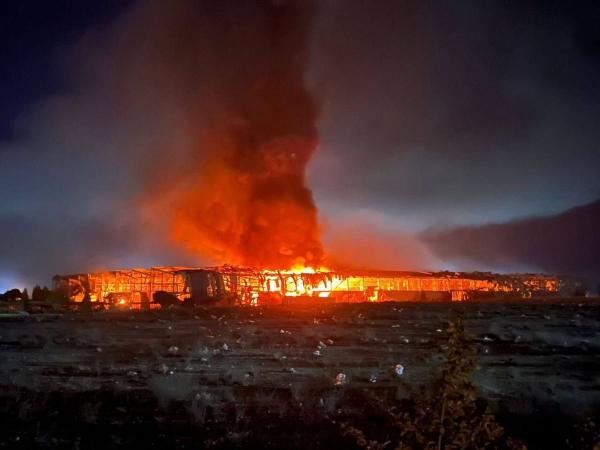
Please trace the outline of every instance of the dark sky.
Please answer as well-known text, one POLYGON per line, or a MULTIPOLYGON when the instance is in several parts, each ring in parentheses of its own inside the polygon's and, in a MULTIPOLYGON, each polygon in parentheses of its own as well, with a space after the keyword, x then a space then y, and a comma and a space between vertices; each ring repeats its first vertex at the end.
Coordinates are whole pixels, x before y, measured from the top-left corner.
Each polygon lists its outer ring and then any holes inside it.
MULTIPOLYGON (((320 105, 318 152, 310 163, 308 176, 323 222, 326 249, 352 262, 384 267, 555 271, 591 275, 598 267, 598 253, 584 253, 581 264, 561 264, 555 255, 568 250, 557 244, 565 234, 579 235, 577 253, 589 242, 589 248, 598 249, 598 237, 589 231, 599 222, 598 214, 588 214, 585 220, 564 220, 564 212, 600 199, 600 6, 595 1, 463 1, 455 2, 322 0, 311 30, 310 65, 305 76, 320 105), (537 245, 549 250, 522 252, 528 235, 540 235, 539 226, 548 231, 537 245), (523 219, 544 217, 543 225, 523 219), (504 250, 502 259, 494 257, 500 245, 504 250)), ((180 56, 176 48, 165 44, 188 1, 170 2, 169 12, 153 1, 6 1, 0 7, 0 290, 14 283, 47 282, 53 273, 119 265, 200 263, 162 239, 159 221, 133 212, 131 204, 147 181, 151 161, 156 161, 167 142, 187 140, 177 127, 186 111, 184 64, 169 64, 180 56)), ((218 51, 224 30, 210 13, 214 0, 209 0, 194 29, 182 30, 181 41, 209 41, 192 58, 207 62, 193 82, 206 88, 206 104, 214 102, 215 73, 235 72, 238 55, 218 51)), ((254 18, 244 14, 242 6, 236 20, 243 31, 254 18)), ((209 120, 205 110, 196 121, 209 120)))
POLYGON ((121 12, 132 1, 124 0, 110 0, 83 2, 68 0, 43 1, 39 0, 8 0, 2 2, 0 20, 0 53, 1 57, 0 84, 0 137, 4 140, 13 136, 14 123, 16 118, 36 101, 65 87, 61 75, 62 69, 56 66, 62 50, 78 39, 88 30, 101 26, 121 12))

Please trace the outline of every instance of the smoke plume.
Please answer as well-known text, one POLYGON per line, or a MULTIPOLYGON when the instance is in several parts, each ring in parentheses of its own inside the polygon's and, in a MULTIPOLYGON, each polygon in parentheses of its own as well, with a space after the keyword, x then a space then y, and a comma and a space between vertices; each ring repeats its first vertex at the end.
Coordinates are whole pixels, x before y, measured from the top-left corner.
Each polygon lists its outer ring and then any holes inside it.
MULTIPOLYGON (((200 255, 208 255, 218 261, 262 267, 285 268, 298 264, 317 264, 322 256, 315 204, 310 191, 305 184, 305 168, 317 145, 317 107, 315 99, 305 88, 304 78, 308 49, 308 31, 313 8, 306 2, 274 2, 263 1, 244 7, 254 18, 241 33, 234 30, 238 23, 240 4, 236 2, 235 8, 218 3, 211 12, 224 29, 217 45, 218 52, 214 61, 216 73, 218 105, 209 110, 203 127, 192 121, 186 125, 186 133, 191 139, 191 159, 181 180, 165 189, 177 198, 170 205, 172 217, 172 235, 175 240, 200 255), (226 62, 220 60, 220 55, 227 58, 226 62)), ((197 104, 191 104, 190 117, 206 114, 204 102, 197 96, 197 104)), ((189 57, 201 52, 193 39, 189 57)), ((197 91, 196 86, 190 86, 190 95, 197 91)))

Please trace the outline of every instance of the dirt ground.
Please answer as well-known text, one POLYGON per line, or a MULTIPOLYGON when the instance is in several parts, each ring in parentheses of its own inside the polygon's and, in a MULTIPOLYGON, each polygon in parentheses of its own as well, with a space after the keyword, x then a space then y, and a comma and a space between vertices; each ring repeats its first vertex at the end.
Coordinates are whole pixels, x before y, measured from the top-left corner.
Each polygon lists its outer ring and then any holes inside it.
POLYGON ((0 444, 4 448, 166 448, 203 448, 247 446, 304 448, 338 447, 341 443, 333 417, 346 414, 364 414, 362 395, 373 394, 397 399, 439 374, 448 323, 461 314, 477 344, 479 368, 473 377, 481 393, 510 432, 527 440, 530 448, 560 448, 572 424, 587 416, 597 417, 600 403, 600 301, 576 299, 556 301, 526 301, 506 303, 400 303, 352 304, 157 311, 142 313, 112 313, 29 316, 25 321, 0 323, 0 419, 5 425, 0 444), (264 417, 259 430, 251 420, 264 417))

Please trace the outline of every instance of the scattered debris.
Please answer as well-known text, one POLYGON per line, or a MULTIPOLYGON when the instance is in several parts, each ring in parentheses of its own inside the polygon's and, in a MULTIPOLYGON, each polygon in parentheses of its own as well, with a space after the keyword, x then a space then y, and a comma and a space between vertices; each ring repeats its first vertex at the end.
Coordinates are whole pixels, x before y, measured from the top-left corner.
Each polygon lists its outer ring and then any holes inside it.
POLYGON ((396 364, 394 368, 394 373, 398 376, 402 376, 404 372, 404 366, 401 364, 396 364))
POLYGON ((346 384, 347 380, 347 378, 346 374, 342 373, 338 373, 336 376, 335 381, 335 385, 342 385, 346 384))

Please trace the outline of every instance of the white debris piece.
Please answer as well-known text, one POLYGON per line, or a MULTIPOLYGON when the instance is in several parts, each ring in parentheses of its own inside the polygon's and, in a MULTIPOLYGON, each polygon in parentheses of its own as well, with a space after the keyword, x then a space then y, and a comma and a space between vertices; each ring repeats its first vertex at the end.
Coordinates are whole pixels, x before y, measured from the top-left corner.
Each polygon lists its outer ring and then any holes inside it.
POLYGON ((404 372, 404 366, 401 364, 396 364, 394 368, 394 371, 397 376, 402 376, 404 372))
POLYGON ((178 347, 173 345, 169 347, 168 352, 172 354, 176 354, 179 350, 179 348, 178 347))
POLYGON ((225 351, 229 351, 229 345, 228 347, 227 343, 225 343, 222 345, 222 349, 225 351))
POLYGON ((319 349, 323 349, 327 347, 327 346, 324 342, 320 341, 319 340, 317 347, 319 349))
POLYGON ((336 376, 335 381, 335 385, 341 385, 346 384, 347 380, 347 378, 346 374, 342 373, 338 373, 336 376))
POLYGON ((320 350, 315 350, 313 353, 314 356, 321 356, 321 354, 320 350))

